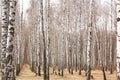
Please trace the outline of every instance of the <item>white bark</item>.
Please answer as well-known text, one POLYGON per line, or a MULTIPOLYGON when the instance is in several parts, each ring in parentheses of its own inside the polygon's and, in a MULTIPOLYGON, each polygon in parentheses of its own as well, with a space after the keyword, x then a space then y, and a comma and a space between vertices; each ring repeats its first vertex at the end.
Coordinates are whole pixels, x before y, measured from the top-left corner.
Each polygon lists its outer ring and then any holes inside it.
POLYGON ((5 59, 6 55, 6 51, 7 37, 8 28, 9 14, 9 0, 2 0, 2 37, 1 41, 2 45, 1 48, 2 46, 2 52, 1 56, 2 60, 1 66, 2 68, 1 73, 2 71, 2 80, 6 80, 7 76, 6 71, 6 57, 5 59))
MULTIPOLYGON (((117 67, 117 80, 120 80, 120 20, 117 20, 117 53, 116 58, 117 64, 116 69, 117 67)), ((120 19, 120 1, 118 1, 117 4, 117 19, 120 19)))
POLYGON ((93 25, 92 16, 93 18, 92 13, 92 2, 94 1, 90 0, 88 1, 90 1, 89 8, 90 6, 89 11, 90 11, 88 17, 89 17, 88 30, 88 35, 87 48, 87 79, 85 80, 90 80, 91 72, 91 50, 92 36, 92 29, 93 25))
POLYGON ((14 56, 13 49, 14 45, 13 47, 14 43, 14 40, 13 42, 14 36, 14 31, 15 21, 15 17, 16 5, 16 1, 14 0, 10 0, 10 12, 9 16, 10 14, 9 21, 8 31, 7 40, 7 51, 6 55, 7 63, 7 80, 12 80, 10 79, 14 80, 14 76, 15 78, 14 73, 14 56))

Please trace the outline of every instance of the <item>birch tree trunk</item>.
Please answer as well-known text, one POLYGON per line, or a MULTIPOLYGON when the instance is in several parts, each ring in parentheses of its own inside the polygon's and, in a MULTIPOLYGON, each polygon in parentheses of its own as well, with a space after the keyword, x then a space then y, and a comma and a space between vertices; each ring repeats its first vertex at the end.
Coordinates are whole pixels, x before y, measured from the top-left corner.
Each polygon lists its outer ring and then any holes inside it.
POLYGON ((90 63, 91 59, 90 61, 91 55, 91 50, 90 52, 91 48, 91 36, 92 38, 91 31, 92 30, 91 27, 92 29, 91 25, 87 28, 89 29, 88 32, 88 37, 87 50, 87 80, 90 80, 91 70, 90 64, 91 62, 90 63))
POLYGON ((112 11, 113 5, 113 0, 111 0, 111 27, 110 34, 111 32, 110 37, 110 74, 114 73, 113 72, 112 67, 112 28, 113 24, 112 20, 113 16, 113 9, 112 11))
POLYGON ((6 62, 6 51, 7 37, 8 28, 9 18, 9 0, 2 0, 2 33, 1 37, 2 35, 1 42, 2 46, 1 44, 2 50, 2 54, 1 55, 2 61, 1 65, 2 71, 1 69, 2 74, 2 78, 0 79, 5 80, 7 80, 7 76, 6 67, 7 69, 6 62))
POLYGON ((89 20, 88 23, 89 21, 88 26, 88 36, 87 49, 87 79, 85 80, 90 80, 91 72, 91 50, 92 36, 92 25, 93 27, 92 23, 93 25, 92 18, 92 4, 93 0, 89 0, 90 2, 90 8, 89 12, 90 10, 89 14, 88 18, 89 16, 89 20))
POLYGON ((15 19, 16 5, 16 1, 14 0, 9 0, 10 4, 10 12, 9 17, 10 15, 9 20, 8 32, 7 39, 7 48, 6 46, 7 50, 6 57, 7 63, 6 61, 7 69, 7 80, 15 80, 14 69, 14 52, 13 51, 14 43, 13 39, 14 41, 14 33, 15 19))
POLYGON ((46 48, 47 52, 46 50, 47 54, 46 52, 47 56, 46 54, 47 60, 47 70, 46 68, 47 72, 48 77, 47 75, 47 80, 49 80, 49 73, 50 59, 51 54, 50 49, 50 41, 51 43, 50 38, 50 0, 45 1, 48 3, 46 3, 47 5, 47 37, 45 38, 47 38, 46 42, 47 40, 46 44, 48 44, 46 46, 47 50, 46 48))
POLYGON ((41 75, 40 70, 40 26, 37 26, 37 31, 36 29, 37 35, 37 68, 38 72, 37 70, 38 73, 38 77, 39 76, 41 75))
POLYGON ((20 72, 20 57, 21 47, 21 43, 20 45, 21 41, 21 27, 20 22, 22 22, 18 20, 20 20, 20 11, 19 13, 20 7, 20 1, 18 2, 17 3, 16 9, 17 7, 16 12, 16 24, 18 25, 15 29, 16 31, 15 35, 16 33, 16 46, 15 46, 17 50, 16 53, 16 60, 15 58, 16 62, 16 75, 18 76, 20 72))
POLYGON ((44 72, 44 80, 49 80, 47 73, 47 69, 46 71, 47 67, 47 62, 46 49, 46 42, 45 37, 44 24, 43 11, 43 0, 41 0, 40 4, 41 3, 40 5, 41 7, 40 13, 41 11, 41 24, 42 28, 43 40, 43 45, 44 47, 43 54, 44 64, 43 62, 44 72))
POLYGON ((116 69, 117 67, 117 80, 120 80, 120 1, 117 1, 117 37, 116 35, 117 39, 117 49, 116 62, 117 60, 116 64, 117 63, 116 69))

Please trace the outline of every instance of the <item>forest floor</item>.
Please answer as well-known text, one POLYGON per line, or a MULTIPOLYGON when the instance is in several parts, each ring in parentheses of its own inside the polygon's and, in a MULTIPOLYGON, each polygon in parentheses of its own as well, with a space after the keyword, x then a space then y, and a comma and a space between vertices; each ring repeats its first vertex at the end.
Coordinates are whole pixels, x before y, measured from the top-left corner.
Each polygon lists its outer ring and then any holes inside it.
MULTIPOLYGON (((32 72, 31 71, 29 65, 25 64, 23 67, 23 68, 20 73, 20 75, 16 77, 17 79, 15 80, 43 80, 43 75, 40 77, 36 76, 36 74, 32 72)), ((83 70, 82 72, 82 75, 78 75, 78 72, 74 72, 74 74, 73 75, 69 74, 67 70, 65 70, 64 73, 64 77, 61 77, 57 75, 50 75, 50 80, 86 80, 85 74, 83 70)), ((98 70, 94 70, 93 72, 92 70, 93 79, 90 80, 103 80, 103 78, 102 71, 98 70)), ((106 74, 107 80, 116 80, 116 72, 114 72, 111 76, 110 72, 106 72, 106 74)))

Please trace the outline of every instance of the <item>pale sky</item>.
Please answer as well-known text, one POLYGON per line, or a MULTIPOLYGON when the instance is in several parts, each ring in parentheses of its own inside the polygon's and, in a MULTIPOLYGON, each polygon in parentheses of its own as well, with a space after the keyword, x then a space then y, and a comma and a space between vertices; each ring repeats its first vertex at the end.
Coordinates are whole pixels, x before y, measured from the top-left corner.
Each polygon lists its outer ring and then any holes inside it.
MULTIPOLYGON (((24 10, 27 10, 29 8, 30 0, 22 0, 24 1, 23 5, 24 3, 23 7, 24 5, 24 10)), ((59 0, 51 0, 51 2, 58 4, 59 2, 59 0)), ((23 1, 21 0, 20 0, 21 2, 23 1)))
MULTIPOLYGON (((24 3, 23 7, 24 5, 24 10, 27 10, 29 8, 30 0, 23 0, 24 1, 23 5, 24 3)), ((60 0, 51 0, 51 2, 58 4, 60 0)), ((101 3, 112 1, 110 0, 101 0, 101 3)), ((21 0, 19 0, 21 1, 23 1, 21 0)))
MULTIPOLYGON (((31 0, 23 0, 24 1, 24 8, 27 9, 29 8, 29 1, 31 0)), ((59 0, 51 0, 51 2, 56 3, 56 4, 59 3, 59 0)), ((101 0, 102 3, 107 2, 112 0, 101 0)), ((19 0, 21 1, 23 1, 21 0, 19 0)))
MULTIPOLYGON (((24 3, 23 7, 24 5, 24 10, 27 10, 29 8, 30 0, 24 0, 24 1, 23 5, 24 3)), ((21 1, 22 1, 23 0, 21 0, 21 1)))
POLYGON ((59 3, 59 0, 51 0, 51 2, 55 3, 59 3))
MULTIPOLYGON (((26 10, 29 8, 30 2, 30 0, 23 0, 23 4, 23 8, 26 14, 26 10)), ((61 0, 50 0, 52 4, 53 3, 59 4, 59 1, 61 0)), ((102 5, 104 2, 108 2, 112 0, 101 0, 102 5)), ((24 18, 25 17, 28 15, 24 14, 24 18)), ((22 3, 22 0, 20 0, 21 1, 22 3)))
POLYGON ((110 2, 112 0, 101 0, 102 3, 106 2, 110 2))

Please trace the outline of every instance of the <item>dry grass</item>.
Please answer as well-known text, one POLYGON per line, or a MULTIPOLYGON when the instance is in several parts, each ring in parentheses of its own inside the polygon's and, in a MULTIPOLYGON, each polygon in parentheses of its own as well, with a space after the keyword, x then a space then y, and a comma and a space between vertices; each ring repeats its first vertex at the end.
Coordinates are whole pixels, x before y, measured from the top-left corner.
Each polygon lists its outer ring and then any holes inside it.
MULTIPOLYGON (((20 76, 15 77, 18 79, 16 80, 43 80, 43 75, 40 77, 36 76, 36 74, 30 71, 29 66, 30 65, 24 65, 24 66, 21 72, 20 71, 20 76)), ((81 76, 77 74, 79 73, 75 72, 74 73, 73 75, 69 74, 67 70, 65 70, 64 73, 64 77, 61 77, 57 75, 50 75, 50 80, 86 80, 86 78, 84 74, 86 73, 83 71, 82 70, 82 75, 81 76)), ((90 80, 103 80, 103 78, 102 71, 98 70, 94 70, 96 71, 92 71, 92 74, 94 78, 90 80)), ((114 72, 115 73, 111 75, 109 72, 106 72, 107 80, 116 80, 116 73, 114 72)))

